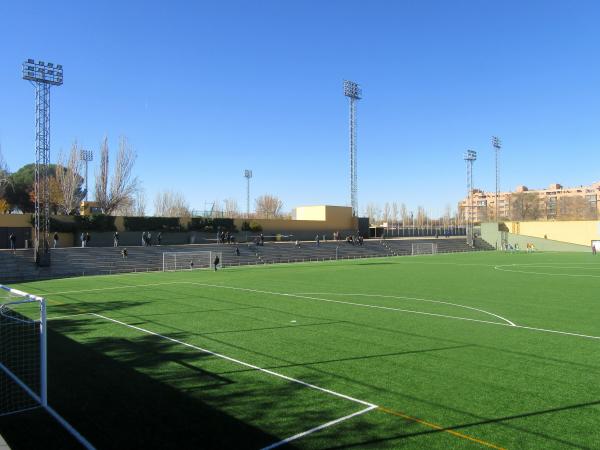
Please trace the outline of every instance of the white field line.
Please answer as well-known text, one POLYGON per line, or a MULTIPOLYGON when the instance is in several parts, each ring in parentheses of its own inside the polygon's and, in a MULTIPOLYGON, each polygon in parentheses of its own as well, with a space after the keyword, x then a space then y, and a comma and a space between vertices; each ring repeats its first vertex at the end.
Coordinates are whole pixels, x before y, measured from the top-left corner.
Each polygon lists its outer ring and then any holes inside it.
POLYGON ((277 442, 264 448, 269 449, 278 447, 292 441, 350 419, 354 417, 368 412, 379 407, 377 405, 349 396, 296 379, 240 360, 202 348, 186 342, 163 335, 155 332, 95 313, 90 313, 90 315, 151 335, 179 344, 246 367, 280 378, 324 393, 366 406, 367 407, 359 411, 328 422, 277 442))
POLYGON ((306 387, 357 403, 370 407, 377 407, 377 405, 324 388, 269 370, 216 352, 161 334, 105 316, 95 313, 88 313, 91 315, 141 332, 161 338, 199 351, 258 371, 302 385, 306 387))
POLYGON ((447 318, 474 322, 522 329, 550 333, 573 336, 591 339, 596 339, 600 340, 600 336, 595 336, 576 333, 540 328, 517 325, 512 325, 505 323, 466 318, 455 316, 449 316, 438 314, 421 312, 380 306, 349 302, 326 299, 284 293, 280 293, 243 288, 205 284, 204 283, 188 282, 191 284, 218 288, 238 290, 290 297, 304 298, 319 301, 346 304, 355 306, 380 309, 421 314, 429 316, 435 316, 447 318))
POLYGON ((384 298, 406 300, 412 300, 432 303, 443 304, 463 308, 480 312, 500 319, 512 326, 516 325, 515 323, 499 315, 477 308, 459 304, 452 303, 444 301, 426 299, 404 296, 398 296, 374 294, 348 293, 337 293, 315 292, 311 292, 307 293, 300 293, 297 295, 322 295, 345 296, 358 296, 363 297, 384 298))
MULTIPOLYGON (((576 277, 583 277, 600 278, 600 275, 582 274, 572 274, 558 273, 538 272, 523 270, 512 270, 504 268, 506 267, 520 267, 516 264, 512 264, 510 265, 500 265, 494 266, 494 270, 498 270, 499 271, 517 273, 539 275, 559 276, 576 277)), ((560 267, 555 267, 560 269, 562 267, 558 266, 560 267)))
MULTIPOLYGON (((198 285, 217 288, 238 290, 290 297, 305 298, 318 301, 352 305, 355 306, 413 313, 459 320, 463 320, 477 323, 481 323, 493 325, 505 326, 513 328, 525 329, 535 331, 565 335, 585 338, 590 339, 600 339, 600 336, 596 336, 564 331, 516 325, 510 325, 507 323, 503 323, 492 321, 487 321, 476 319, 465 318, 457 316, 448 316, 438 314, 384 307, 379 306, 325 299, 310 297, 304 297, 292 294, 281 293, 228 286, 208 284, 195 282, 190 282, 180 281, 182 282, 159 283, 155 283, 147 285, 142 284, 133 286, 124 286, 118 287, 119 289, 132 288, 141 288, 147 286, 154 286, 164 284, 187 284, 198 285)), ((52 295, 58 295, 62 292, 44 293, 45 297, 52 295)), ((114 288, 100 288, 94 290, 112 289, 114 288)), ((80 292, 86 292, 89 290, 81 290, 80 292)))
MULTIPOLYGON (((336 300, 297 294, 287 293, 283 293, 245 288, 220 285, 215 285, 196 282, 187 282, 189 284, 226 289, 243 291, 271 295, 275 295, 292 298, 304 299, 331 303, 342 304, 361 307, 391 311, 403 312, 413 314, 439 317, 458 320, 504 325, 509 325, 509 323, 503 323, 470 318, 433 313, 383 306, 336 300)), ((514 324, 509 326, 515 326, 514 324)))
POLYGON ((373 405, 366 408, 357 412, 351 414, 331 421, 310 429, 287 438, 263 448, 262 450, 270 450, 287 444, 293 441, 301 438, 313 433, 332 426, 362 414, 363 414, 368 412, 378 407, 373 405))

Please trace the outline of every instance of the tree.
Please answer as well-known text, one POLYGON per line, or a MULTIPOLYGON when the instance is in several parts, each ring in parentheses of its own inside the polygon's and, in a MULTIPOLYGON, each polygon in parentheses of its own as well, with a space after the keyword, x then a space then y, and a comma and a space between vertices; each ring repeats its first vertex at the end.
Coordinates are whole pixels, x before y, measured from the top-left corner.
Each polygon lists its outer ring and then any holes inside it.
POLYGON ((537 220, 540 216, 541 212, 538 194, 531 192, 519 192, 511 195, 510 202, 511 216, 511 220, 519 221, 528 220, 537 220))
POLYGON ((393 201, 395 202, 392 202, 391 211, 391 218, 393 222, 396 225, 398 223, 399 219, 399 210, 397 202, 393 201))
POLYGON ((446 227, 450 226, 451 222, 452 214, 451 206, 450 205, 446 205, 444 212, 443 219, 443 226, 446 227))
POLYGON ((1 148, 0 146, 0 199, 4 200, 7 206, 9 202, 5 199, 5 195, 9 182, 10 174, 9 169, 4 159, 1 148))
POLYGON ((387 226, 391 225, 389 224, 391 216, 391 208, 389 202, 386 202, 384 205, 383 213, 382 217, 382 221, 386 223, 387 226))
POLYGON ((236 218, 240 216, 240 214, 238 204, 236 200, 232 198, 229 198, 224 200, 224 215, 228 218, 236 218))
POLYGON ((369 223, 372 225, 379 225, 381 210, 378 204, 371 202, 370 202, 366 205, 365 210, 365 214, 369 219, 369 223))
POLYGON ((403 202, 400 207, 400 214, 402 221, 402 226, 406 226, 409 224, 411 216, 408 211, 406 206, 403 202))
POLYGON ((128 142, 126 138, 122 136, 119 141, 119 148, 113 170, 114 172, 109 185, 109 154, 108 139, 106 136, 101 144, 100 153, 100 158, 95 178, 95 196, 100 208, 104 214, 111 214, 116 211, 119 207, 125 207, 133 202, 133 198, 138 188, 139 183, 137 177, 133 177, 133 169, 137 156, 135 152, 128 142))
POLYGON ((416 220, 416 225, 418 226, 424 226, 427 220, 427 214, 423 206, 418 206, 417 208, 417 212, 415 220, 416 220))
POLYGON ((267 218, 265 219, 276 218, 281 216, 283 206, 283 202, 277 197, 273 195, 268 194, 264 194, 255 200, 255 208, 257 217, 267 218))
POLYGON ((191 217, 191 211, 185 198, 181 193, 168 190, 157 193, 154 202, 155 216, 164 217, 191 217))
POLYGON ((558 218, 561 220, 592 220, 596 219, 597 213, 596 208, 591 206, 589 202, 583 196, 574 196, 570 197, 563 197, 559 198, 558 207, 559 205, 558 218))
POLYGON ((60 197, 58 203, 58 208, 59 212, 68 215, 74 214, 78 209, 81 202, 85 196, 85 192, 82 188, 84 179, 81 174, 82 162, 80 155, 81 149, 78 147, 77 142, 74 142, 69 153, 67 158, 60 152, 56 172, 56 179, 60 193, 60 197))

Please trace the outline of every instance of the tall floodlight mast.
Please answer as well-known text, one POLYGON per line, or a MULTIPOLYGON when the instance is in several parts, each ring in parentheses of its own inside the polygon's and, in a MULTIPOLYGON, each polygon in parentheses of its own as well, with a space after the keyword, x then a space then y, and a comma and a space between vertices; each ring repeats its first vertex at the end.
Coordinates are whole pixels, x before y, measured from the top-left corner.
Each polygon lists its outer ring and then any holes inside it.
POLYGON ((251 217, 250 216, 250 179, 252 178, 253 174, 252 175, 252 170, 245 170, 244 176, 247 180, 247 203, 247 218, 251 217))
POLYGON ((499 208, 498 204, 499 192, 499 154, 501 147, 501 141, 498 137, 494 136, 492 138, 492 145, 494 149, 495 153, 495 213, 495 218, 496 222, 499 222, 499 208))
POLYGON ((477 153, 472 150, 468 150, 464 155, 464 159, 466 163, 467 183, 468 203, 465 216, 467 245, 473 246, 473 228, 474 224, 473 203, 473 164, 477 157, 477 153))
POLYGON ((86 203, 88 200, 88 163, 92 161, 93 161, 93 151, 91 150, 83 150, 83 148, 80 152, 80 160, 84 162, 85 164, 85 182, 86 184, 85 199, 86 203))
POLYGON ((344 80, 344 95, 349 98, 350 105, 349 128, 350 163, 350 180, 351 202, 352 210, 354 216, 358 216, 358 201, 357 197, 358 193, 357 182, 357 159, 356 136, 356 101, 362 98, 362 90, 358 84, 352 81, 344 80))
POLYGON ((34 239, 35 261, 40 265, 50 265, 49 239, 49 183, 48 170, 50 159, 50 87, 63 85, 63 66, 41 61, 36 62, 32 59, 28 59, 22 66, 22 78, 29 81, 35 86, 36 104, 36 112, 35 116, 36 136, 35 191, 34 239))

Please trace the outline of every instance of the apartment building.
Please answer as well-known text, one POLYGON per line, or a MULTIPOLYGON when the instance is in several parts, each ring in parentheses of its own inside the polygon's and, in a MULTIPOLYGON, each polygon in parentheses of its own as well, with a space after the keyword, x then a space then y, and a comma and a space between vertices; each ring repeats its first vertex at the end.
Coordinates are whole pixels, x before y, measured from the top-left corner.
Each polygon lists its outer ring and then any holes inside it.
MULTIPOLYGON (((557 183, 552 184, 544 189, 530 189, 523 185, 518 186, 513 192, 498 192, 498 220, 510 219, 515 220, 526 220, 594 219, 600 216, 600 181, 587 186, 565 187, 557 183)), ((496 220, 496 192, 485 192, 475 188, 472 193, 471 209, 468 197, 461 200, 458 205, 461 216, 467 221, 470 217, 474 222, 491 221, 496 220)))

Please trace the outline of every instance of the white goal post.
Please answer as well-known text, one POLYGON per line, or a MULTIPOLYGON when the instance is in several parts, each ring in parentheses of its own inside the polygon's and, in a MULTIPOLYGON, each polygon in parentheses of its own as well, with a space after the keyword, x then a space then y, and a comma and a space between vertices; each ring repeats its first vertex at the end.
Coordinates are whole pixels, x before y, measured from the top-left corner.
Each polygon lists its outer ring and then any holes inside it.
POLYGON ((39 407, 47 407, 47 352, 46 301, 42 298, 6 286, 0 285, 0 416, 12 414, 39 407))
POLYGON ((436 254, 437 252, 437 243, 413 243, 412 245, 412 249, 411 254, 413 255, 436 254))
POLYGON ((219 260, 217 268, 222 268, 222 252, 206 251, 188 251, 184 252, 163 252, 163 271, 195 270, 198 269, 214 269, 216 256, 219 260))

